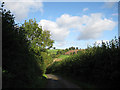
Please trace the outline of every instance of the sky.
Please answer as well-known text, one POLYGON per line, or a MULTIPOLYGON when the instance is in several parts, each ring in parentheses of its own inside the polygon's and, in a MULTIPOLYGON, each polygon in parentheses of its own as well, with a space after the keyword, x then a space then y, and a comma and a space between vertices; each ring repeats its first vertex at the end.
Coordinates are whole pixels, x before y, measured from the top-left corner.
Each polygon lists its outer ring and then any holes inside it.
POLYGON ((117 0, 116 2, 46 2, 39 2, 34 0, 28 1, 21 0, 17 0, 17 2, 13 1, 14 2, 7 2, 7 0, 3 0, 5 1, 5 8, 10 9, 13 14, 14 14, 16 23, 23 24, 25 20, 33 19, 35 18, 40 27, 41 25, 43 30, 47 30, 51 32, 51 37, 55 42, 52 46, 57 48, 55 49, 63 49, 68 48, 72 46, 77 47, 83 49, 87 48, 88 45, 92 45, 91 46, 96 42, 97 43, 101 43, 101 40, 106 41, 110 41, 108 40, 114 39, 115 36, 118 37, 118 4, 117 0))

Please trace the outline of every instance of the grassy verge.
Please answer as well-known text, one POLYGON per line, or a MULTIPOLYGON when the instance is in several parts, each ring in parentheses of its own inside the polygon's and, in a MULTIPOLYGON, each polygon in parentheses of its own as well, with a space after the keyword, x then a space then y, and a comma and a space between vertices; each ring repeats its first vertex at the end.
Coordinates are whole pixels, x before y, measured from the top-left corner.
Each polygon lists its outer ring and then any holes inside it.
POLYGON ((39 78, 35 81, 37 82, 34 82, 34 85, 30 87, 35 88, 45 88, 46 86, 47 81, 47 77, 44 73, 42 77, 37 77, 39 78))

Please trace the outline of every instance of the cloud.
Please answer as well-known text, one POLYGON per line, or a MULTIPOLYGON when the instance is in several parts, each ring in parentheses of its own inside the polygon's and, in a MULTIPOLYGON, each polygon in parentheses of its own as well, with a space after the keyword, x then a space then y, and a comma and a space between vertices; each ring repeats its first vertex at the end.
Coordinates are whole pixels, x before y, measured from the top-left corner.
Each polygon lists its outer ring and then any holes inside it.
POLYGON ((30 12, 40 11, 42 14, 43 11, 43 7, 42 9, 43 5, 42 2, 37 2, 36 4, 36 0, 28 0, 30 1, 26 0, 27 1, 23 0, 18 0, 16 1, 12 0, 10 3, 9 0, 2 0, 5 1, 5 8, 11 11, 14 15, 17 21, 18 21, 22 20, 28 16, 29 12, 30 12))
POLYGON ((82 44, 79 40, 79 42, 75 41, 63 41, 61 42, 55 42, 53 46, 58 47, 64 49, 62 48, 67 48, 72 46, 77 47, 82 45, 85 46, 85 43, 82 42, 82 44))
POLYGON ((84 12, 90 9, 87 8, 84 8, 83 10, 84 12))
POLYGON ((82 31, 80 31, 81 33, 79 37, 77 38, 80 40, 97 39, 95 38, 97 38, 101 36, 102 35, 102 31, 103 32, 106 30, 111 30, 115 27, 116 23, 114 21, 104 18, 104 20, 101 13, 96 13, 98 14, 92 14, 86 19, 87 21, 85 26, 84 26, 82 31))
POLYGON ((118 16, 118 13, 113 13, 112 16, 118 16))
POLYGON ((68 29, 73 28, 77 28, 78 24, 79 24, 80 26, 81 22, 79 22, 80 18, 79 16, 71 16, 68 14, 64 14, 62 15, 58 18, 56 19, 56 23, 59 27, 63 27, 68 29), (74 24, 74 22, 75 22, 75 23, 74 24))
POLYGON ((42 26, 42 29, 45 30, 49 30, 51 32, 52 38, 53 39, 56 41, 64 41, 64 39, 68 36, 69 32, 69 30, 67 28, 63 27, 61 27, 55 22, 47 20, 41 20, 39 23, 40 26, 42 26))
POLYGON ((103 8, 112 8, 117 2, 117 0, 113 1, 115 2, 105 2, 103 6, 103 8))
POLYGON ((58 47, 63 47, 67 44, 64 40, 63 42, 59 42, 55 45, 58 47))
POLYGON ((116 22, 113 21, 109 19, 105 18, 102 17, 104 16, 100 13, 94 13, 90 15, 91 16, 84 15, 80 17, 81 16, 71 16, 68 14, 64 14, 57 18, 56 21, 45 20, 41 20, 39 23, 39 25, 41 25, 43 29, 49 30, 51 32, 52 36, 53 39, 57 41, 64 41, 71 31, 71 29, 73 30, 77 30, 77 33, 80 33, 78 37, 78 40, 84 40, 95 39, 101 36, 103 31, 108 30, 114 30, 112 29, 116 26, 116 22))

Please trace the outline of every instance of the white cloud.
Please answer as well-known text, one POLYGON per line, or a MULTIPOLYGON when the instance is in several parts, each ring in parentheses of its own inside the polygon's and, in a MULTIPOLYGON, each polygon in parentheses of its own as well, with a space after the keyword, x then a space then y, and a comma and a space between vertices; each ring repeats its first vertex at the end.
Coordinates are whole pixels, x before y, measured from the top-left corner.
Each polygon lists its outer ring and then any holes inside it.
POLYGON ((57 41, 64 41, 64 39, 68 36, 69 32, 69 30, 67 28, 63 27, 59 27, 59 25, 55 22, 47 20, 41 20, 39 23, 40 26, 42 26, 42 29, 47 30, 49 30, 50 31, 52 35, 52 39, 53 39, 57 41))
POLYGON ((113 13, 112 16, 118 16, 118 13, 113 13))
POLYGON ((117 0, 113 1, 115 2, 105 2, 103 6, 103 8, 112 8, 117 2, 117 0))
POLYGON ((84 8, 83 10, 84 12, 90 9, 87 8, 84 8))
POLYGON ((86 26, 84 26, 82 31, 81 32, 80 30, 81 34, 78 38, 80 40, 95 39, 101 36, 102 35, 102 31, 103 32, 106 30, 111 30, 115 27, 116 23, 114 21, 104 18, 103 20, 102 14, 98 13, 96 14, 90 14, 92 15, 88 17, 86 24, 86 26))
POLYGON ((102 17, 104 16, 100 13, 95 13, 93 14, 89 15, 91 16, 83 15, 82 17, 78 16, 71 16, 68 14, 64 14, 62 15, 58 18, 57 18, 55 22, 47 20, 41 20, 39 23, 39 25, 43 26, 43 30, 44 29, 51 31, 52 37, 54 40, 59 41, 64 41, 67 36, 69 35, 70 31, 70 29, 75 30, 77 30, 80 35, 78 36, 78 40, 82 40, 95 39, 101 36, 102 35, 102 31, 103 32, 106 30, 113 30, 114 26, 115 28, 116 22, 113 21, 109 19, 105 18, 102 17))
POLYGON ((63 42, 59 42, 55 45, 58 47, 63 47, 67 44, 64 40, 63 42))
POLYGON ((16 1, 12 0, 10 3, 9 0, 2 0, 5 1, 5 8, 9 10, 14 14, 17 21, 19 21, 27 17, 30 11, 32 12, 36 11, 40 11, 42 14, 43 11, 43 7, 42 9, 43 5, 42 2, 40 2, 36 3, 36 0, 18 0, 16 1))
MULTIPOLYGON (((79 40, 79 42, 75 41, 63 41, 61 42, 55 42, 54 45, 56 47, 63 48, 67 48, 72 46, 76 47, 80 46, 84 44, 83 41, 82 44, 79 40)), ((84 45, 84 46, 85 46, 86 45, 84 45)))
POLYGON ((57 23, 59 27, 63 27, 68 29, 71 28, 76 28, 79 23, 80 26, 81 22, 79 22, 80 18, 79 16, 71 16, 68 14, 62 14, 64 15, 60 15, 62 16, 56 19, 56 23, 57 23), (75 23, 74 24, 74 22, 75 22, 75 23))

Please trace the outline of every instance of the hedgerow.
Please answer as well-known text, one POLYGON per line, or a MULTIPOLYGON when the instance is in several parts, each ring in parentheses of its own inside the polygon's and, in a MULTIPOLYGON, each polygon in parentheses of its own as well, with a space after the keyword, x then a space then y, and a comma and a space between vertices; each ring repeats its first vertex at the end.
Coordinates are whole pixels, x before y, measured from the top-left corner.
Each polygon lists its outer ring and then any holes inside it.
POLYGON ((52 64, 52 65, 47 68, 47 72, 52 73, 58 73, 71 76, 72 77, 76 77, 78 81, 80 81, 93 84, 97 86, 98 87, 119 87, 119 82, 118 82, 120 74, 120 67, 119 69, 120 62, 119 57, 120 59, 119 51, 120 53, 120 39, 116 39, 116 36, 114 40, 113 38, 110 42, 102 42, 102 46, 94 44, 94 46, 92 47, 87 47, 87 49, 78 53, 79 54, 71 56, 67 58, 66 58, 60 62, 56 62, 52 64))

